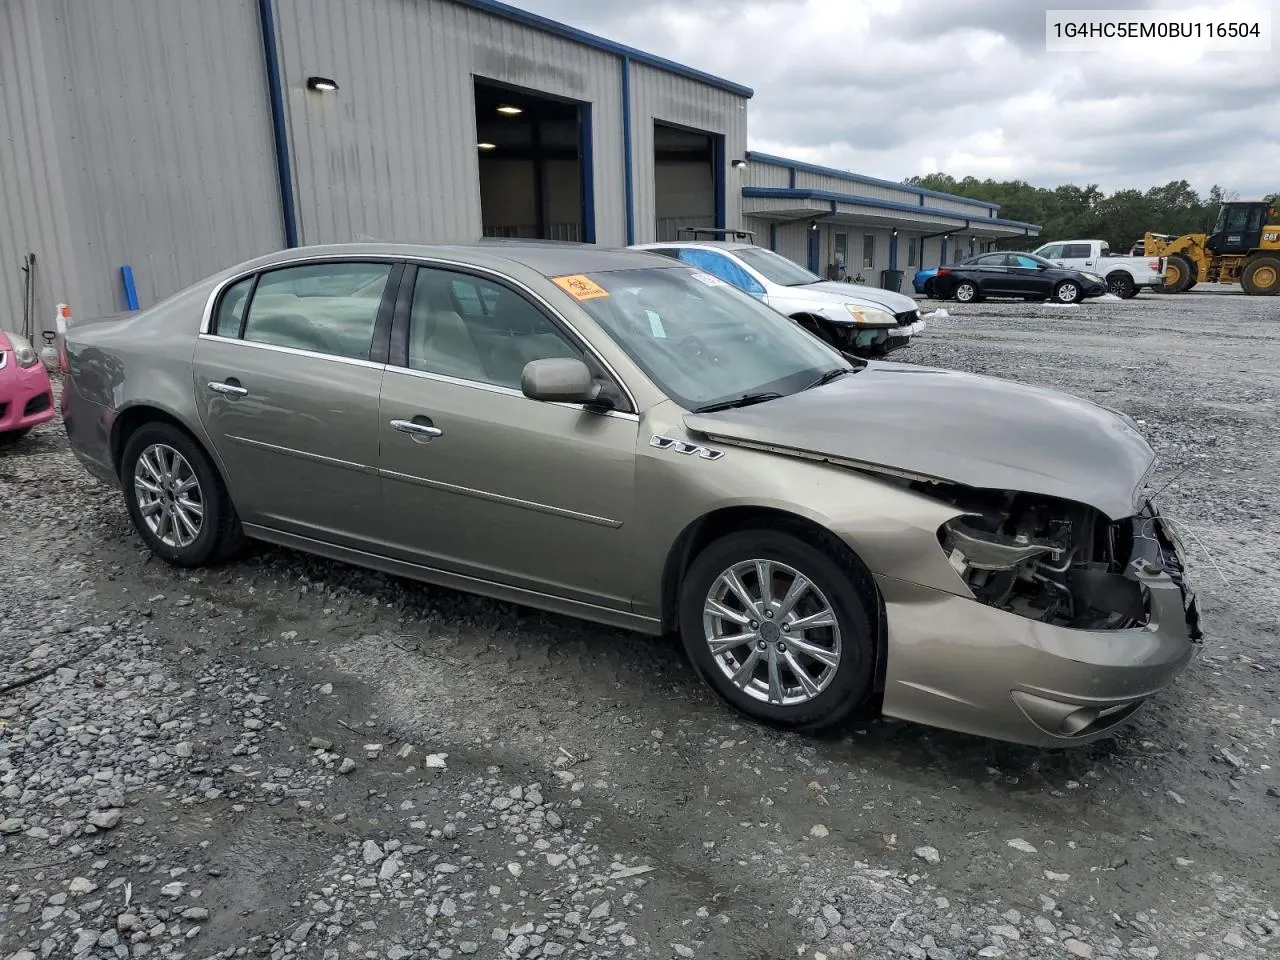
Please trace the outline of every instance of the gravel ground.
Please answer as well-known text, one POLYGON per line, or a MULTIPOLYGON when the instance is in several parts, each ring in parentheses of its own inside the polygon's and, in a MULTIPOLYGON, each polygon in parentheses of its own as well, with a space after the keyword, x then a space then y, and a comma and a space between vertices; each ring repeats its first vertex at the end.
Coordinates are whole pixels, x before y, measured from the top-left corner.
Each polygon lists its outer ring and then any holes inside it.
POLYGON ((1161 457, 1162 502, 1187 532, 1208 632, 1203 657, 1116 737, 1083 749, 1049 753, 880 720, 815 740, 746 725, 717 704, 690 674, 677 645, 386 577, 269 547, 219 569, 185 574, 152 560, 131 531, 118 495, 85 476, 54 422, 0 456, 0 958, 224 957, 417 958, 488 957, 963 958, 1260 958, 1280 953, 1280 584, 1280 510, 1276 503, 1280 337, 1276 302, 1202 288, 1184 296, 1065 307, 1019 304, 948 305, 903 359, 1051 385, 1124 410, 1142 421, 1161 457))

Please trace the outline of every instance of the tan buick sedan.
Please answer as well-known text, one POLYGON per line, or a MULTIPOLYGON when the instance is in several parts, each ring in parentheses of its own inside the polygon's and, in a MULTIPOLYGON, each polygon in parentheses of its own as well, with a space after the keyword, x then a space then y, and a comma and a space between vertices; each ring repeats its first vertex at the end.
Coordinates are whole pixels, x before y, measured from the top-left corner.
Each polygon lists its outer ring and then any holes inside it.
POLYGON ((236 266, 130 318, 71 328, 64 349, 63 417, 74 451, 93 474, 122 488, 132 521, 153 553, 184 568, 214 562, 251 537, 453 588, 655 634, 678 630, 694 668, 730 706, 760 721, 806 731, 837 724, 862 704, 888 715, 997 738, 1051 746, 1090 742, 1125 720, 1189 664, 1201 635, 1177 537, 1143 493, 1155 457, 1128 417, 1060 393, 949 371, 847 358, 753 298, 676 260, 640 252, 544 243, 484 242, 465 246, 344 245, 287 250, 236 266))

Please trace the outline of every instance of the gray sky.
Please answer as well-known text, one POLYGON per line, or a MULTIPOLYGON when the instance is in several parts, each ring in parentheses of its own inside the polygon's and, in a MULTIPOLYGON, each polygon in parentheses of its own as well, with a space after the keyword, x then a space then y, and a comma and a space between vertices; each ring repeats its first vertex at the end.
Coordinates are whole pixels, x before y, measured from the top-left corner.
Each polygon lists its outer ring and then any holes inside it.
POLYGON ((511 0, 515 5, 752 87, 749 126, 750 148, 891 179, 940 170, 958 177, 1022 179, 1041 185, 1096 182, 1105 190, 1156 185, 1184 177, 1203 194, 1215 182, 1249 200, 1280 189, 1280 41, 1270 53, 1177 53, 1155 45, 1117 53, 1046 53, 1044 9, 1185 9, 1189 19, 1228 14, 1240 21, 1269 10, 1274 30, 1280 30, 1280 0, 1228 0, 1194 5, 1186 0, 642 0, 511 0))

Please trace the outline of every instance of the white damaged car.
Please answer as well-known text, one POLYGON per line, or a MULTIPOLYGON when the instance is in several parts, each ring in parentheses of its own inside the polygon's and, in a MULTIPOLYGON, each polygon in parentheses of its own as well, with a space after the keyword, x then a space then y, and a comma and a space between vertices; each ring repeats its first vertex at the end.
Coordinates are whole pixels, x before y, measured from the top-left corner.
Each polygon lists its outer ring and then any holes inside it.
POLYGON ((683 240, 636 245, 632 247, 677 258, 762 300, 839 349, 858 356, 881 356, 909 344, 913 336, 925 328, 916 300, 893 291, 842 282, 827 281, 771 250, 747 242, 683 240))

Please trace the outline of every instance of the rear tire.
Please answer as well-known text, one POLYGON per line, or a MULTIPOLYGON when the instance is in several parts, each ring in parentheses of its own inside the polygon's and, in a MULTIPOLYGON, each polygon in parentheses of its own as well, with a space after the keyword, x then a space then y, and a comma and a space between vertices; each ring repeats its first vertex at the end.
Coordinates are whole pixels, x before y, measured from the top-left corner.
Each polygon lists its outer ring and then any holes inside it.
POLYGON ((1115 271, 1106 278, 1109 292, 1122 299, 1130 299, 1136 295, 1137 287, 1131 275, 1123 271, 1115 271))
POLYGON ((219 474, 199 444, 178 427, 164 422, 149 422, 140 427, 127 439, 121 460, 121 484, 130 518, 150 551, 171 565, 184 568, 203 566, 231 555, 245 542, 239 520, 219 474))
POLYGON ((955 286, 953 296, 956 301, 962 303, 973 303, 980 300, 980 293, 976 284, 970 281, 962 281, 955 286))
POLYGON ((1166 264, 1165 281, 1157 290, 1162 293, 1182 293, 1189 289, 1196 281, 1198 273, 1192 261, 1183 254, 1174 254, 1168 258, 1166 264))
POLYGON ((856 562, 819 548, 785 527, 769 526, 732 533, 710 544, 694 560, 681 583, 678 624, 686 651, 697 672, 730 707, 754 720, 784 729, 815 731, 835 726, 846 719, 866 698, 872 687, 876 649, 874 589, 856 562), (787 609, 788 592, 800 579, 807 583, 787 609), (770 589, 763 591, 759 574, 763 563, 770 589), (807 628, 792 625, 813 620, 807 628))
POLYGON ((1280 258, 1269 256, 1259 256, 1249 261, 1242 272, 1241 283, 1245 293, 1252 295, 1273 296, 1280 292, 1280 258))
POLYGON ((930 299, 936 299, 936 283, 934 278, 929 278, 923 285, 923 296, 930 299))

